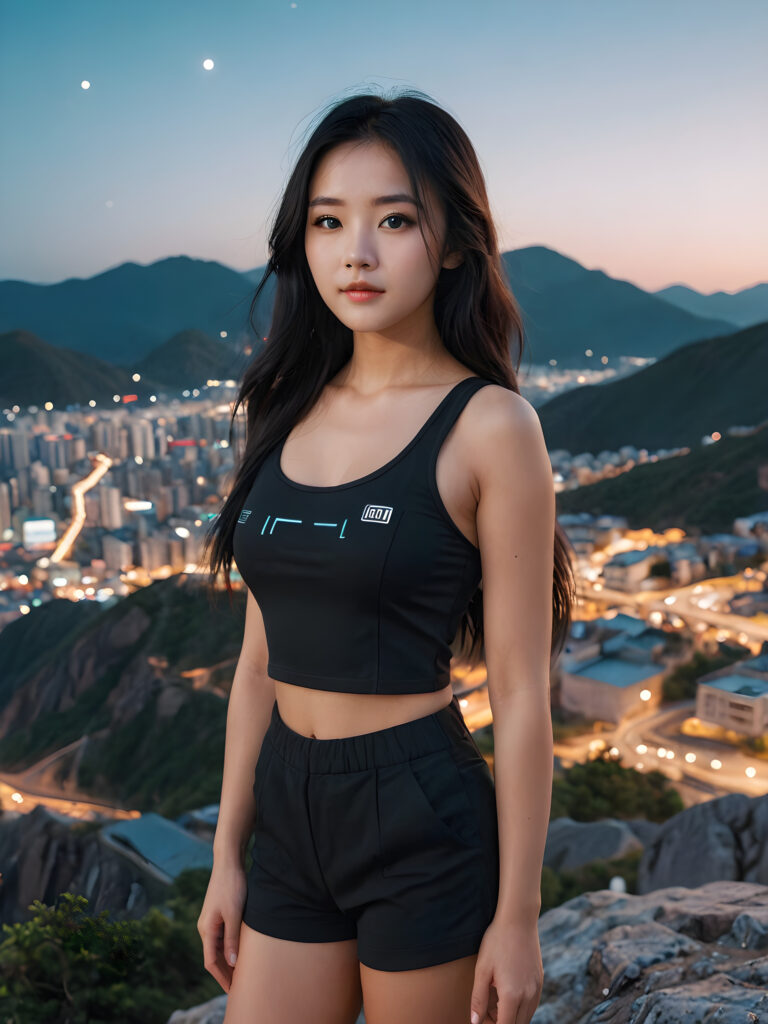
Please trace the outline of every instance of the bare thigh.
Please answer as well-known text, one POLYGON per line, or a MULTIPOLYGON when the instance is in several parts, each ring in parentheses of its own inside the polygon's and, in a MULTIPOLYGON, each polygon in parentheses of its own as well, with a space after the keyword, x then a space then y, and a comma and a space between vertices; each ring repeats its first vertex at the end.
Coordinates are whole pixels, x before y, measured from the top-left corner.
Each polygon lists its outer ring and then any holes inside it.
POLYGON ((315 1024, 354 1024, 362 1006, 362 995, 356 939, 331 942, 301 942, 284 940, 263 934, 242 923, 237 962, 234 969, 223 1024, 315 1024))
POLYGON ((361 963, 360 969, 366 1024, 469 1024, 471 1000, 477 954, 430 967, 397 972, 375 970, 361 963))

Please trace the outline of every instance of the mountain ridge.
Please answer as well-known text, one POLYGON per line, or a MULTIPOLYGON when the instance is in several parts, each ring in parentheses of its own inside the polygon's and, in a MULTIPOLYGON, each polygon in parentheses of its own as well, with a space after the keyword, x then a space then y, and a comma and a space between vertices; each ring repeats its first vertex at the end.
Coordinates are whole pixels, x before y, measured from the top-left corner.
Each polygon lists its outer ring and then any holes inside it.
MULTIPOLYGON (((38 285, 17 281, 0 281, 0 330, 24 329, 45 338, 51 344, 93 354, 119 365, 138 362, 179 331, 194 329, 216 338, 224 330, 235 347, 253 339, 248 314, 256 280, 262 276, 263 267, 247 272, 236 271, 217 262, 174 255, 143 266, 129 261, 87 279, 73 278, 51 285, 38 285)), ((502 253, 503 267, 523 312, 528 346, 526 358, 542 364, 553 358, 561 365, 577 368, 600 366, 600 356, 657 356, 693 339, 732 332, 734 325, 725 320, 697 315, 627 282, 612 278, 602 270, 591 270, 546 246, 530 246, 502 253)), ((258 337, 268 334, 276 283, 273 275, 259 298, 254 317, 258 337)))

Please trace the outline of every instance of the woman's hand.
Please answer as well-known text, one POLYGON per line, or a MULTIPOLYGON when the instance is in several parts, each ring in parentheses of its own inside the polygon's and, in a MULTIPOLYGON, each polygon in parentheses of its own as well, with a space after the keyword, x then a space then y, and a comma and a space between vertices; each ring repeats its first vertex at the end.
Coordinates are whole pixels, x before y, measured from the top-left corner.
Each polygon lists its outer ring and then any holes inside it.
POLYGON ((247 887, 245 869, 241 862, 229 861, 217 865, 215 861, 197 925, 203 944, 205 969, 209 971, 228 994, 232 980, 233 968, 238 951, 240 928, 247 887))
POLYGON ((485 1024, 489 1021, 499 1024, 529 1024, 539 1002, 543 985, 543 966, 536 923, 521 924, 498 921, 494 918, 484 934, 475 968, 475 978, 471 1002, 471 1024, 485 1024))

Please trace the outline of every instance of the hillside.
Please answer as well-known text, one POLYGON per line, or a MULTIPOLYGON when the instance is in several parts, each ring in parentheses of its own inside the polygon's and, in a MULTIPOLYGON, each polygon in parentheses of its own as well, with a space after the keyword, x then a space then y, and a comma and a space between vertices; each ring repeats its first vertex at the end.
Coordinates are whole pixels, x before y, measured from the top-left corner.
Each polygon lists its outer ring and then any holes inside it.
POLYGON ((730 532, 735 518, 768 509, 768 493, 758 487, 758 467, 768 465, 768 425, 747 437, 726 437, 715 444, 695 448, 688 454, 638 466, 613 478, 557 495, 558 514, 569 513, 613 514, 626 517, 631 529, 649 528, 658 531, 677 526, 692 534, 716 532, 730 532))
MULTIPOLYGON (((47 286, 15 281, 0 282, 0 330, 26 329, 56 345, 94 354, 113 363, 131 367, 178 332, 193 328, 215 338, 227 330, 228 342, 238 348, 245 339, 254 340, 247 318, 256 280, 262 276, 263 268, 243 273, 214 262, 175 256, 143 266, 128 262, 88 279, 71 279, 47 286)), ((522 309, 529 346, 523 364, 557 358, 559 366, 602 368, 601 355, 659 356, 691 340, 732 332, 734 325, 728 321, 698 316, 627 282, 613 278, 599 270, 589 270, 576 261, 543 246, 531 246, 503 253, 503 264, 522 309)), ((268 331, 275 288, 274 276, 263 291, 256 309, 257 341, 268 331)))
POLYGON ((112 403, 113 394, 135 393, 141 397, 148 395, 151 382, 146 380, 139 384, 133 383, 129 370, 111 365, 95 357, 48 344, 36 335, 24 330, 16 330, 0 335, 0 401, 4 405, 37 405, 41 407, 48 401, 59 407, 69 404, 84 404, 93 399, 99 404, 112 403))
POLYGON ((19 773, 43 757, 86 735, 89 739, 75 781, 81 790, 127 807, 174 816, 188 809, 219 801, 226 720, 226 697, 242 637, 245 602, 243 593, 235 593, 232 606, 225 596, 212 605, 207 589, 186 575, 158 581, 104 611, 57 600, 8 625, 0 634, 0 661, 4 666, 0 696, 0 769, 19 773), (214 667, 210 686, 201 688, 181 673, 200 667, 214 667), (41 654, 40 636, 49 637, 41 654))
POLYGON ((761 283, 733 294, 721 291, 705 294, 688 287, 677 285, 658 290, 655 294, 659 297, 680 307, 697 316, 714 317, 730 322, 740 327, 746 327, 768 319, 768 283, 761 283))
POLYGON ((0 282, 0 331, 24 329, 45 338, 52 344, 95 355, 114 363, 125 365, 139 360, 174 334, 191 326, 213 336, 226 329, 230 340, 236 340, 245 329, 252 287, 241 274, 216 262, 179 256, 163 259, 147 265, 128 262, 86 279, 72 278, 50 285, 9 280, 0 282))
POLYGON ((527 344, 521 365, 521 371, 531 364, 544 364, 554 357, 559 367, 605 369, 600 358, 606 354, 609 364, 619 356, 660 357, 691 341, 731 333, 736 325, 724 320, 698 316, 647 292, 630 282, 613 278, 601 270, 590 270, 572 259, 544 246, 530 246, 503 253, 503 262, 511 287, 522 310, 527 344))
POLYGON ((611 383, 581 387, 559 395, 537 409, 549 449, 564 448, 574 454, 589 452, 595 454, 604 449, 617 450, 622 444, 655 449, 688 445, 698 447, 703 436, 718 431, 723 434, 730 426, 755 425, 767 418, 766 382, 768 378, 768 321, 723 337, 714 337, 688 344, 643 370, 611 383))
POLYGON ((244 357, 231 346, 211 338, 202 331, 186 330, 176 334, 142 359, 136 368, 141 374, 158 382, 162 385, 180 390, 199 386, 208 379, 239 379, 243 368, 244 357))

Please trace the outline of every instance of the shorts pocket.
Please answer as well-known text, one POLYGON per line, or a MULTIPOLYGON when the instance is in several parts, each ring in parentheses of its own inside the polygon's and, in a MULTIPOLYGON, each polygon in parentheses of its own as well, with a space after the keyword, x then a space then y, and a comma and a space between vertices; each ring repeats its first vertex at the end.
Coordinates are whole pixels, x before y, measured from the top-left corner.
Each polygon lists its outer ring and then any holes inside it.
POLYGON ((457 704, 456 709, 456 713, 460 728, 464 736, 465 741, 463 745, 467 752, 466 756, 470 759, 484 759, 481 751, 461 712, 457 704))
POLYGON ((483 887, 488 910, 488 921, 492 919, 497 904, 499 888, 499 837, 495 785, 492 773, 485 759, 480 757, 460 758, 459 769, 471 802, 476 809, 483 851, 483 870, 477 873, 483 875, 483 887))
POLYGON ((274 753, 274 747, 265 735, 257 760, 254 771, 253 793, 256 805, 254 821, 254 826, 258 826, 263 819, 262 808, 263 804, 262 795, 268 767, 274 753))
POLYGON ((377 806, 381 868, 384 875, 406 869, 435 850, 439 852, 452 851, 460 853, 477 849, 482 843, 478 822, 477 810, 470 799, 461 772, 447 748, 394 765, 379 767, 377 771, 377 806))

